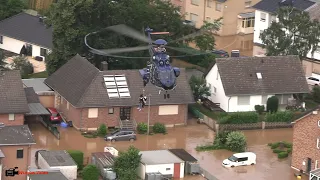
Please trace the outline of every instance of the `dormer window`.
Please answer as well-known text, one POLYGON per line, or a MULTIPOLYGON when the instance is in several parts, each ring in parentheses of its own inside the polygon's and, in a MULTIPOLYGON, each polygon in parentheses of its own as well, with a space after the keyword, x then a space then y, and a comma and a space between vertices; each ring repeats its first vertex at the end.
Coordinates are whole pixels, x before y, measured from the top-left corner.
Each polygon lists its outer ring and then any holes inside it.
POLYGON ((256 73, 258 79, 262 79, 262 74, 260 73, 256 73))

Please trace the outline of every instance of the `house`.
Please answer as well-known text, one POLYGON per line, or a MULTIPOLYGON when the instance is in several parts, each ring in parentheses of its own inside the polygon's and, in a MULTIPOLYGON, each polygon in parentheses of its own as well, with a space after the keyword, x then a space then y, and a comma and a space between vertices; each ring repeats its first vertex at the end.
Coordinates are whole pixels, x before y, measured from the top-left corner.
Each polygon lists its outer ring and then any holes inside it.
POLYGON ((139 168, 139 173, 140 178, 145 179, 146 176, 151 173, 161 173, 161 175, 168 177, 179 178, 183 178, 184 176, 184 161, 180 159, 168 150, 156 150, 154 151, 142 151, 139 153, 143 156, 141 156, 141 162, 139 168))
POLYGON ((254 105, 266 105, 267 99, 272 96, 278 96, 280 107, 286 106, 290 98, 292 98, 293 94, 302 93, 309 93, 309 90, 300 60, 298 56, 269 56, 267 57, 244 57, 222 58, 216 59, 216 63, 206 76, 206 80, 209 86, 211 86, 211 96, 207 98, 216 103, 220 103, 220 108, 227 112, 248 111, 255 111, 254 105))
POLYGON ((109 127, 121 127, 122 124, 132 122, 147 122, 148 118, 148 106, 141 111, 137 109, 139 102, 139 98, 140 94, 151 95, 150 100, 150 124, 157 122, 163 123, 167 125, 185 125, 187 120, 188 104, 195 102, 186 76, 185 69, 181 69, 181 73, 177 80, 177 86, 175 90, 170 92, 170 99, 165 99, 162 91, 159 95, 159 89, 149 83, 145 88, 138 70, 107 70, 101 71, 80 55, 76 55, 58 70, 45 80, 46 84, 55 91, 55 106, 67 120, 73 121, 73 126, 78 129, 95 130, 102 124, 106 124, 109 127), (108 83, 116 85, 116 89, 112 89, 108 83), (112 81, 106 83, 105 79, 110 80, 112 81), (117 88, 120 84, 123 88, 117 88))
POLYGON ((184 161, 185 167, 185 171, 184 169, 185 174, 199 174, 200 172, 200 167, 198 163, 198 160, 195 158, 185 150, 183 149, 168 149, 169 151, 179 158, 184 161))
MULTIPOLYGON (((1 169, 0 175, 0 179, 3 180, 9 179, 5 175, 5 170, 11 168, 18 167, 18 170, 23 171, 27 171, 30 164, 31 158, 31 145, 36 144, 34 139, 27 125, 22 125, 6 126, 0 125, 0 157, 1 161, 0 165, 1 169)), ((24 180, 27 178, 27 174, 23 175, 15 176, 14 179, 20 180, 24 180)))
POLYGON ((315 4, 315 2, 311 0, 261 0, 261 1, 253 6, 253 8, 257 10, 255 10, 255 18, 254 23, 255 21, 254 30, 254 41, 253 56, 260 55, 264 55, 265 51, 262 47, 262 40, 260 39, 260 35, 263 31, 264 30, 269 28, 272 22, 276 20, 276 13, 281 6, 286 6, 290 5, 294 7, 303 11, 315 4))
POLYGON ((196 28, 200 28, 203 24, 203 21, 213 22, 213 21, 222 17, 223 18, 221 27, 217 34, 221 36, 226 36, 240 34, 252 34, 254 27, 254 9, 251 9, 253 5, 261 0, 217 0, 219 1, 211 0, 187 0, 183 1, 179 0, 171 0, 171 2, 177 6, 181 6, 181 14, 186 14, 185 19, 194 23, 196 28))
POLYGON ((303 117, 293 122, 294 123, 293 130, 293 142, 292 155, 291 166, 293 169, 300 170, 304 172, 309 174, 311 171, 319 177, 319 174, 314 171, 320 167, 320 116, 319 109, 317 109, 303 117))
POLYGON ((27 51, 26 55, 34 57, 39 56, 45 57, 51 50, 53 45, 52 42, 52 27, 48 27, 43 23, 43 18, 35 16, 23 12, 16 15, 6 19, 0 21, 0 49, 12 52, 17 54, 21 54, 22 47, 25 47, 27 51))
POLYGON ((41 169, 40 169, 29 169, 29 172, 32 172, 28 175, 28 179, 27 180, 59 180, 68 180, 61 172, 60 170, 41 169), (40 174, 43 173, 45 174, 40 174), (39 173, 40 172, 42 173, 39 173))
POLYGON ((23 84, 25 88, 28 87, 32 87, 37 95, 38 95, 40 103, 45 107, 47 107, 45 108, 54 107, 54 91, 45 84, 44 81, 47 78, 34 78, 32 79, 22 79, 23 84))
POLYGON ((38 164, 39 168, 44 169, 59 169, 64 176, 69 180, 73 180, 77 179, 77 165, 67 151, 63 150, 54 150, 50 151, 39 151, 38 158, 38 164))
POLYGON ((13 71, 0 71, 0 85, 1 83, 0 90, 0 123, 4 123, 6 126, 13 125, 23 125, 24 123, 24 114, 29 113, 30 111, 24 89, 22 84, 20 72, 15 70, 13 71))

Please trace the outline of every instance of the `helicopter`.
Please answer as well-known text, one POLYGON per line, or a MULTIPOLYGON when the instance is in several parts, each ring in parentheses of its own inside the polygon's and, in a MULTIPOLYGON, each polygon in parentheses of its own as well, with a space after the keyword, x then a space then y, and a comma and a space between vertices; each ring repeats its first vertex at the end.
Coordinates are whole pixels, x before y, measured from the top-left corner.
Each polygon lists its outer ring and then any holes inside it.
MULTIPOLYGON (((85 36, 85 43, 92 53, 109 57, 128 58, 132 59, 137 58, 146 58, 150 59, 147 63, 147 67, 139 70, 141 76, 145 87, 149 82, 159 89, 159 94, 161 94, 161 91, 165 91, 164 95, 164 99, 170 98, 170 94, 168 92, 176 89, 177 83, 177 79, 180 74, 180 68, 171 66, 170 58, 177 57, 184 57, 182 56, 174 56, 170 57, 167 52, 166 48, 186 53, 190 53, 188 49, 167 46, 167 44, 191 38, 197 36, 201 35, 201 32, 196 32, 173 41, 169 42, 163 39, 152 40, 151 35, 161 35, 170 34, 170 32, 153 32, 153 29, 147 27, 144 31, 147 35, 141 33, 125 25, 121 24, 119 25, 111 26, 104 29, 107 30, 113 31, 119 34, 133 38, 149 44, 146 46, 142 46, 125 48, 105 49, 96 49, 87 44, 87 37, 91 35, 100 32, 98 31, 90 33, 85 36), (141 51, 143 50, 149 50, 150 57, 134 57, 114 55, 114 54, 128 52, 141 51)), ((193 56, 207 54, 212 52, 206 52, 201 54, 185 55, 186 56, 193 56)))

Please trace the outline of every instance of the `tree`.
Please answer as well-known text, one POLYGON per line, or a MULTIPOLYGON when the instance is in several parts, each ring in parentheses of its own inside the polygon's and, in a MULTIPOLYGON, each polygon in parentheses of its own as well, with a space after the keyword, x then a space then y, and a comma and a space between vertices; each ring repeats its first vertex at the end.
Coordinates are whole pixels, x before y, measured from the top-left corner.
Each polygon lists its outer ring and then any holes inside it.
POLYGON ((267 112, 268 112, 272 113, 277 112, 279 104, 279 99, 275 96, 273 96, 267 99, 267 112))
POLYGON ((234 152, 244 152, 247 144, 245 135, 241 132, 235 131, 228 133, 226 140, 226 147, 230 150, 234 152))
POLYGON ((206 80, 202 77, 191 76, 190 80, 189 81, 190 86, 193 93, 193 95, 196 101, 197 100, 202 98, 206 98, 206 97, 211 95, 211 88, 207 85, 206 80))
POLYGON ((130 146, 128 150, 125 152, 120 152, 114 163, 114 164, 113 168, 116 173, 118 177, 118 179, 125 180, 134 180, 138 179, 137 171, 140 163, 141 157, 140 153, 139 155, 139 150, 132 146, 130 146))
POLYGON ((82 179, 85 180, 99 180, 99 172, 98 168, 94 165, 92 164, 90 164, 85 167, 84 168, 82 172, 82 179))
POLYGON ((33 65, 30 63, 26 57, 18 56, 14 58, 13 59, 13 63, 11 65, 12 68, 16 70, 20 70, 21 76, 24 78, 28 75, 33 73, 34 69, 33 70, 33 65))
POLYGON ((7 63, 5 61, 5 56, 3 51, 1 49, 0 51, 0 70, 6 70, 7 68, 6 67, 7 63))
POLYGON ((19 13, 24 9, 27 7, 26 1, 24 0, 0 0, 0 20, 2 20, 10 17, 19 13))
POLYGON ((203 26, 200 28, 200 32, 204 34, 203 35, 195 37, 194 40, 194 41, 199 49, 203 51, 209 50, 213 50, 215 45, 215 39, 213 35, 215 35, 212 33, 219 31, 219 30, 221 26, 221 18, 217 20, 216 20, 212 23, 207 22, 205 21, 203 26))
POLYGON ((104 137, 107 133, 107 128, 105 124, 101 124, 98 129, 97 131, 99 136, 104 137))
POLYGON ((320 103, 320 87, 318 86, 314 86, 311 93, 312 97, 315 102, 320 103))
POLYGON ((277 14, 278 21, 273 21, 268 29, 264 30, 260 35, 260 37, 264 45, 263 46, 266 50, 266 56, 291 55, 298 55, 301 57, 306 57, 307 53, 311 50, 312 55, 314 53, 320 41, 320 23, 316 20, 310 20, 309 14, 307 12, 298 10, 298 9, 291 7, 283 7, 278 10, 277 14))

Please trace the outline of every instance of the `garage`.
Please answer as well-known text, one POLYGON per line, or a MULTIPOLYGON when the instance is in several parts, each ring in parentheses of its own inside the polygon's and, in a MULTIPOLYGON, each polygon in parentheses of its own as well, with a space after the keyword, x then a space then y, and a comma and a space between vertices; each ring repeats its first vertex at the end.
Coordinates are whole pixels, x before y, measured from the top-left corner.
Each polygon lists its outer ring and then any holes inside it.
POLYGON ((172 178, 183 178, 184 176, 184 161, 179 158, 169 151, 167 150, 156 150, 154 151, 142 151, 139 153, 143 156, 141 156, 141 161, 139 169, 139 176, 143 179, 147 180, 156 179, 160 177, 163 178, 163 177, 172 178))
POLYGON ((25 114, 25 117, 26 123, 31 123, 39 121, 41 118, 41 116, 49 116, 50 114, 44 106, 40 103, 38 95, 37 95, 32 87, 26 87, 28 88, 24 88, 30 112, 25 114))

